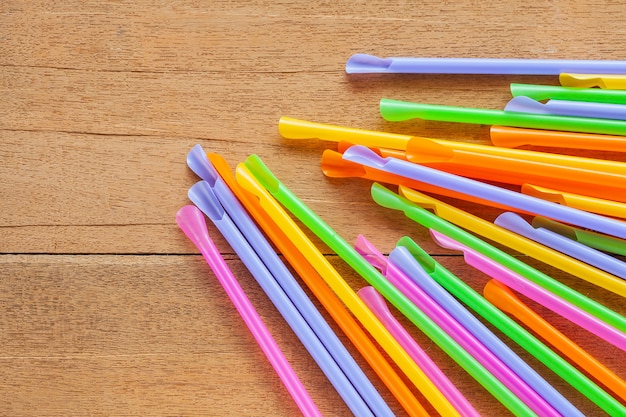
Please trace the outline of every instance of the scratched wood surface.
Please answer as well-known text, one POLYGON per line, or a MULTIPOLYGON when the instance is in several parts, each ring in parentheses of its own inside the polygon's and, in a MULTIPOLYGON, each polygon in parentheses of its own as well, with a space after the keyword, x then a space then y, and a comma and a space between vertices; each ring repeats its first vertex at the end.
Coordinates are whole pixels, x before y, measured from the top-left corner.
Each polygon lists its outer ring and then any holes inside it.
MULTIPOLYGON (((327 180, 319 169, 320 153, 334 143, 282 140, 276 126, 281 115, 319 122, 488 144, 488 127, 429 122, 386 123, 379 117, 377 104, 380 97, 501 109, 510 97, 509 82, 557 83, 556 77, 471 76, 346 76, 344 63, 352 53, 365 52, 382 56, 493 57, 625 59, 626 31, 620 2, 572 1, 501 2, 488 5, 474 1, 368 2, 224 1, 3 1, 0 5, 0 387, 0 416, 166 416, 293 416, 297 409, 198 252, 177 227, 173 216, 187 202, 186 191, 197 179, 186 167, 185 156, 195 143, 224 156, 233 167, 251 153, 257 153, 286 184, 350 243, 361 232, 387 253, 401 236, 408 235, 479 291, 488 279, 466 265, 458 255, 435 246, 425 231, 408 220, 371 202, 366 180, 327 180)), ((324 415, 350 415, 346 407, 220 235, 210 226, 214 239, 324 415)), ((413 327, 411 332, 484 416, 506 416, 508 411, 413 327)), ((535 304, 541 313, 621 376, 626 377, 623 353, 535 304)), ((581 280, 529 259, 531 264, 624 314, 624 300, 581 280)), ((598 408, 518 348, 513 347, 587 415, 603 415, 598 408)), ((365 284, 323 245, 323 251, 356 290, 365 284)), ((400 407, 364 363, 357 358, 396 413, 403 415, 400 407)), ((460 202, 454 203, 491 221, 499 212, 460 202)), ((624 154, 591 153, 595 156, 620 160, 624 154)))

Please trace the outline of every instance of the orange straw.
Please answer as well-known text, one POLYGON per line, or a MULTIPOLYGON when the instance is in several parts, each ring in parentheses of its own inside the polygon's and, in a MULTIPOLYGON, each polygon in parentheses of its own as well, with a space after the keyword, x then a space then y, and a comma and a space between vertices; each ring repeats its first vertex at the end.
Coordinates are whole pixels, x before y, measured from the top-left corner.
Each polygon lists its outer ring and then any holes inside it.
MULTIPOLYGON (((340 153, 330 150, 325 150, 322 155, 321 166, 323 173, 327 176, 333 178, 360 178, 388 184, 401 185, 424 192, 431 193, 454 198, 470 202, 493 207, 509 211, 521 212, 514 208, 489 201, 478 198, 480 197, 467 195, 443 188, 397 175, 388 173, 368 167, 349 161, 343 159, 340 153)), ((387 150, 380 149, 380 153, 384 156, 387 150)))
MULTIPOLYGON (((414 137, 406 143, 406 151, 383 148, 373 149, 382 156, 402 159, 447 172, 471 178, 515 185, 532 184, 561 191, 566 193, 601 199, 612 198, 626 203, 626 165, 620 169, 604 170, 600 168, 592 169, 584 163, 577 165, 580 160, 574 159, 562 164, 537 158, 532 160, 481 152, 477 152, 473 149, 458 149, 441 144, 431 139, 414 137)), ((345 142, 340 142, 337 148, 341 152, 350 145, 345 142)))
POLYGON ((491 141, 495 146, 513 148, 525 145, 533 145, 545 147, 597 150, 620 152, 626 152, 626 138, 619 136, 579 133, 573 133, 558 131, 531 129, 497 126, 490 127, 490 135, 491 141))
POLYGON ((494 181, 518 185, 529 183, 562 191, 600 198, 605 198, 613 196, 620 201, 626 201, 626 168, 620 173, 589 169, 583 165, 563 165, 548 163, 541 161, 533 161, 452 148, 435 142, 429 139, 414 138, 407 144, 406 157, 409 161, 447 172, 476 179, 494 181))
POLYGON ((405 383, 388 362, 334 293, 327 285, 298 249, 261 206, 257 198, 243 188, 235 179, 226 161, 220 155, 209 153, 208 158, 229 187, 286 258, 320 302, 389 389, 404 409, 412 416, 428 417, 428 413, 418 401, 405 383))
POLYGON ((505 285, 495 280, 491 280, 484 286, 484 295, 486 299, 502 310, 512 315, 552 345, 564 355, 604 385, 623 400, 626 400, 626 382, 606 367, 565 335, 555 328, 526 305, 505 285))

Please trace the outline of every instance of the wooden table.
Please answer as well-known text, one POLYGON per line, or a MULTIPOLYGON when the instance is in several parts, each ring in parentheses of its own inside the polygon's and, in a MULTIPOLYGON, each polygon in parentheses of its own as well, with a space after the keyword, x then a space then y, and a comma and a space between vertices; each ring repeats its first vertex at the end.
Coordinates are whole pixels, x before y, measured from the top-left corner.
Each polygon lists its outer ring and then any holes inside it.
MULTIPOLYGON (((468 1, 387 2, 203 1, 34 1, 4 0, 0 6, 0 382, 0 416, 166 416, 294 416, 297 409, 201 256, 173 221, 176 211, 188 202, 185 192, 197 179, 186 166, 185 156, 195 143, 226 158, 232 167, 256 152, 289 187, 350 243, 361 232, 387 254, 402 235, 411 236, 446 266, 480 291, 488 277, 465 265, 460 255, 437 247, 422 227, 371 202, 367 180, 325 178, 319 168, 321 152, 336 145, 315 140, 292 141, 281 138, 276 127, 281 116, 362 128, 488 144, 488 127, 429 122, 385 123, 378 113, 378 100, 383 97, 413 101, 501 109, 510 97, 510 82, 558 84, 557 77, 507 76, 346 76, 344 66, 348 56, 359 51, 384 56, 623 59, 626 55, 622 4, 598 1, 553 1, 484 3, 468 1)), ((349 415, 349 411, 216 229, 210 225, 212 236, 324 415, 349 415)), ((507 411, 419 331, 410 331, 482 414, 489 416, 507 416, 507 411)), ((533 306, 622 377, 626 377, 625 354, 540 307, 533 306)), ((536 261, 524 260, 623 314, 623 299, 536 261)), ((600 410, 534 359, 513 347, 587 415, 603 415, 600 410)), ((365 283, 323 245, 325 255, 357 290, 365 283)), ((400 407, 360 357, 356 357, 394 410, 403 415, 400 407)), ((461 207, 492 221, 497 211, 455 201, 461 207)), ((624 160, 624 154, 584 153, 590 156, 624 160)))

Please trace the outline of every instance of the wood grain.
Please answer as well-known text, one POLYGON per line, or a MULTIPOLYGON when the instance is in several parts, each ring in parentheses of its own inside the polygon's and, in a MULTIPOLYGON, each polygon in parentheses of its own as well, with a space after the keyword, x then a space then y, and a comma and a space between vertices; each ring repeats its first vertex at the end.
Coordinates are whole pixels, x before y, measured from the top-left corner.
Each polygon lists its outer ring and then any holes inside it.
MULTIPOLYGON (((174 223, 175 212, 187 202, 186 191, 197 179, 186 167, 185 156, 195 143, 224 156, 232 167, 254 152, 301 198, 350 243, 361 232, 387 253, 402 235, 409 235, 480 292, 487 278, 465 265, 459 256, 436 246, 421 227, 370 202, 368 181, 325 179, 319 168, 321 152, 335 145, 314 140, 292 141, 281 138, 276 125, 281 116, 386 131, 488 144, 488 126, 413 121, 397 124, 381 121, 376 103, 383 98, 501 109, 510 97, 509 82, 557 83, 556 77, 506 76, 346 76, 344 63, 352 53, 365 52, 385 56, 415 56, 625 59, 626 32, 620 2, 590 1, 540 1, 530 4, 508 1, 488 5, 475 1, 410 3, 401 1, 313 2, 277 1, 4 1, 0 4, 0 368, 0 416, 146 415, 285 416, 299 413, 201 257, 174 223)), ((325 416, 350 413, 224 240, 211 225, 211 234, 325 416)), ((417 339, 485 416, 503 416, 508 412, 425 337, 404 321, 417 339)), ((622 377, 626 377, 623 353, 540 307, 533 306, 622 377)), ((533 265, 624 315, 624 300, 579 279, 523 257, 533 265)), ((599 409, 516 347, 523 357, 588 415, 603 415, 599 409)), ((323 251, 356 290, 365 284, 321 243, 323 251)), ((499 212, 455 200, 459 206, 490 220, 499 212)), ((358 359, 395 411, 402 415, 400 407, 367 367, 358 359)), ((624 155, 593 151, 586 155, 623 161, 624 155)))

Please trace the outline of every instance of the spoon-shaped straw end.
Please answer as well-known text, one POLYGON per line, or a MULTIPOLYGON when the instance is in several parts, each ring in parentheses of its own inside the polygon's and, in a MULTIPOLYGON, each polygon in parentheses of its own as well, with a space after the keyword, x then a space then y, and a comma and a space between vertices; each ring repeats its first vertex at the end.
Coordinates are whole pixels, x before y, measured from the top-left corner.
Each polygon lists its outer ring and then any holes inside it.
POLYGON ((302 120, 284 116, 279 119, 278 126, 279 132, 283 138, 292 139, 314 139, 318 137, 316 133, 319 128, 319 124, 302 120))
POLYGON ((197 143, 190 151, 187 156, 187 165, 193 172, 205 181, 209 182, 210 184, 214 184, 218 177, 219 176, 217 172, 210 163, 208 158, 201 146, 197 143))
POLYGON ((522 236, 529 238, 535 234, 536 230, 532 225, 527 222, 524 218, 516 213, 510 212, 503 212, 494 220, 494 224, 522 236))
POLYGON ((406 158, 410 161, 416 163, 425 163, 448 162, 454 158, 455 151, 450 147, 442 144, 430 139, 417 137, 413 137, 408 142, 406 148, 406 158))
POLYGON ((214 220, 221 220, 224 215, 224 210, 209 183, 205 181, 199 181, 188 190, 188 197, 200 210, 210 218, 214 220))
POLYGON ((321 167, 322 171, 327 177, 336 178, 347 178, 360 177, 366 174, 365 169, 362 165, 343 159, 341 153, 328 149, 323 152, 321 160, 321 167))
POLYGON ((278 190, 280 185, 279 181, 273 173, 269 169, 264 163, 258 155, 252 153, 244 162, 244 164, 262 186, 266 188, 270 192, 278 190))
POLYGON ((345 69, 347 74, 368 73, 377 73, 384 72, 389 68, 393 61, 391 58, 382 58, 367 54, 358 53, 353 55, 347 60, 345 69))
POLYGON ((365 286, 358 291, 357 294, 371 310, 375 311, 382 316, 387 316, 392 315, 385 300, 378 292, 374 287, 370 286, 365 286))
POLYGON ((524 315, 527 309, 522 304, 520 299, 506 286, 495 279, 491 279, 485 284, 483 291, 485 298, 501 310, 515 316, 524 315))
POLYGON ((425 209, 431 210, 437 215, 440 209, 440 205, 438 201, 427 195, 417 191, 409 187, 403 185, 399 185, 398 190, 398 194, 416 205, 425 209))
POLYGON ((549 112, 546 108, 544 104, 533 99, 525 96, 518 96, 512 98, 505 106, 504 110, 510 112, 534 113, 537 114, 549 114, 549 112))
POLYGON ((368 165, 372 165, 373 168, 384 167, 387 161, 386 159, 382 157, 377 153, 373 150, 365 146, 361 145, 353 145, 346 149, 343 154, 343 158, 356 163, 368 165))
POLYGON ((388 121, 397 122, 404 121, 422 117, 420 105, 402 101, 382 98, 379 103, 379 111, 384 120, 388 121))
POLYGON ((186 205, 179 209, 176 215, 176 221, 179 227, 184 233, 193 243, 197 248, 201 250, 206 247, 206 243, 210 241, 205 218, 200 209, 193 205, 186 205))
POLYGON ((401 199, 404 198, 400 196, 379 183, 373 183, 371 187, 371 195, 373 200, 379 205, 383 207, 401 211, 404 211, 405 205, 401 199))
POLYGON ((404 236, 398 240, 396 247, 390 254, 389 259, 393 261, 396 256, 406 255, 407 259, 412 258, 429 274, 434 273, 437 266, 437 262, 423 249, 413 240, 409 236, 404 236))
POLYGON ((606 88, 610 88, 606 84, 602 74, 582 74, 564 73, 559 74, 559 81, 562 86, 573 87, 591 88, 593 87, 606 88))
POLYGON ((388 274, 387 273, 388 264, 387 260, 381 252, 370 242, 362 234, 358 234, 354 247, 357 252, 384 275, 388 274))

